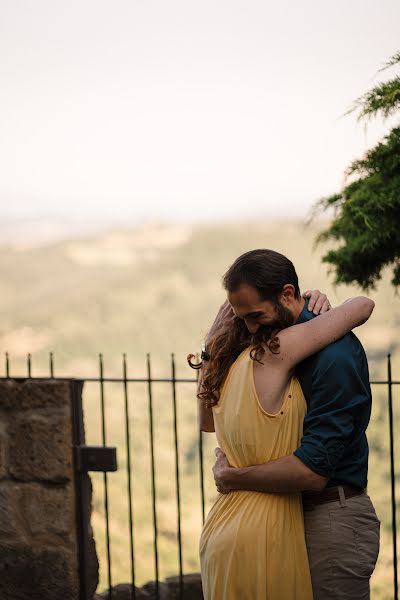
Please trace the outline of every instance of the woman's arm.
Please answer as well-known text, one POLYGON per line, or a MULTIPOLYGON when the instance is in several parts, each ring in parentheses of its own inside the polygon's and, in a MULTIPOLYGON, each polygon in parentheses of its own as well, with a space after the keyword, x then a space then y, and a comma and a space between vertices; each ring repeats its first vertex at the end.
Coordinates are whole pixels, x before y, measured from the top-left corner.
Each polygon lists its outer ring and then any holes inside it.
MULTIPOLYGON (((205 405, 204 400, 198 398, 198 421, 200 430, 206 432, 215 432, 212 408, 207 408, 205 405)), ((202 380, 205 374, 207 367, 206 361, 203 361, 203 365, 200 371, 200 375, 198 387, 198 394, 202 389, 202 380)))
POLYGON ((279 332, 280 352, 275 358, 285 360, 285 366, 291 368, 309 356, 319 351, 326 346, 342 337, 354 328, 366 322, 372 313, 375 303, 367 297, 360 296, 346 301, 341 305, 307 322, 293 326, 279 332))

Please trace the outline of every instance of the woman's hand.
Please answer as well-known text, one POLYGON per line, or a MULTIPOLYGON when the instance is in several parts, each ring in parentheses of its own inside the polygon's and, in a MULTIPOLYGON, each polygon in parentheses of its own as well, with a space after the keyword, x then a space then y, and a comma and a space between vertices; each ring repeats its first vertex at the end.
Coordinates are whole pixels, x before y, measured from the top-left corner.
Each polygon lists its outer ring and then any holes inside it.
POLYGON ((316 315, 322 314, 326 312, 332 308, 328 298, 326 294, 322 293, 320 290, 316 289, 317 290, 308 290, 302 294, 304 298, 309 298, 308 310, 316 315))
POLYGON ((220 448, 216 448, 214 452, 216 457, 216 461, 213 467, 213 471, 215 484, 218 492, 224 494, 230 493, 231 489, 227 485, 224 479, 228 469, 232 468, 227 460, 226 456, 220 448))

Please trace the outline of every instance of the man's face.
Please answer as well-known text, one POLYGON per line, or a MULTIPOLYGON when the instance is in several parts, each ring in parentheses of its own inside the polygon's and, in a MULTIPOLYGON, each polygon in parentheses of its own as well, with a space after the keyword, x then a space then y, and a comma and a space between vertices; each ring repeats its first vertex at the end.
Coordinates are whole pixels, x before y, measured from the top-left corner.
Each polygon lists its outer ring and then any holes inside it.
POLYGON ((236 316, 244 320, 248 330, 251 334, 255 334, 262 325, 281 329, 294 324, 294 316, 290 309, 287 308, 280 303, 277 305, 270 301, 261 299, 256 289, 247 285, 242 285, 237 291, 228 294, 228 299, 236 316))

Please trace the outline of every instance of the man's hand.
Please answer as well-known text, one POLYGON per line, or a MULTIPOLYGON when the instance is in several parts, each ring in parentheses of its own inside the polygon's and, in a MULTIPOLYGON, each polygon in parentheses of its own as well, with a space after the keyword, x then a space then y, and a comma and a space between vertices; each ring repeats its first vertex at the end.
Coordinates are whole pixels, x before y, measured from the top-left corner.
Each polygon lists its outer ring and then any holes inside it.
POLYGON ((227 299, 221 306, 213 323, 207 335, 206 344, 206 348, 209 341, 221 330, 228 324, 233 322, 234 316, 235 316, 231 306, 227 299))
POLYGON ((216 486, 218 492, 225 494, 229 493, 231 490, 226 485, 224 481, 224 477, 226 474, 228 469, 232 469, 226 457, 226 456, 220 448, 216 448, 215 451, 216 461, 213 467, 214 478, 216 486))
POLYGON ((317 315, 321 314, 330 310, 331 306, 327 295, 318 290, 308 290, 302 294, 304 298, 309 298, 308 309, 310 311, 317 315))
POLYGON ((305 490, 321 491, 326 485, 328 478, 317 474, 310 469, 298 458, 293 454, 261 464, 240 468, 232 467, 229 463, 226 456, 220 448, 215 448, 216 461, 213 468, 215 482, 218 491, 223 494, 238 490, 253 491, 267 493, 293 493, 305 490))

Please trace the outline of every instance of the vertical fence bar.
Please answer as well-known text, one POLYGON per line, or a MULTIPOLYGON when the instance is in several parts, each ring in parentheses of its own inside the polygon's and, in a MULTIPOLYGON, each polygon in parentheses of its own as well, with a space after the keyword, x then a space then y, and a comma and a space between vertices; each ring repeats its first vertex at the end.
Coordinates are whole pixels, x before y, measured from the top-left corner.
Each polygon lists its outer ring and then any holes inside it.
MULTIPOLYGON (((108 595, 110 600, 112 599, 112 588, 111 565, 110 539, 109 530, 109 519, 108 496, 108 490, 107 473, 103 472, 104 490, 104 505, 105 515, 106 537, 107 560, 108 576, 108 588, 109 592, 108 595)), ((102 440, 103 446, 106 446, 106 436, 105 413, 104 375, 103 360, 102 354, 99 354, 99 364, 100 386, 101 410, 102 440)))
POLYGON ((391 357, 389 353, 387 357, 388 389, 388 403, 389 417, 390 439, 390 462, 391 484, 392 517, 393 550, 394 583, 394 600, 398 600, 398 584, 397 561, 397 537, 396 514, 395 478, 394 453, 393 409, 392 390, 392 384, 391 357))
POLYGON ((178 432, 177 421, 176 383, 176 377, 175 358, 173 353, 171 357, 172 395, 173 403, 174 430, 175 456, 176 491, 177 497, 177 531, 178 545, 179 567, 179 599, 182 600, 183 596, 183 578, 182 555, 181 515, 180 488, 179 463, 178 432))
POLYGON ((152 491, 153 526, 154 530, 154 550, 155 572, 155 585, 156 599, 159 600, 159 577, 158 554, 158 537, 157 524, 156 501, 155 472, 154 441, 153 405, 152 392, 151 364, 150 359, 150 354, 147 354, 147 366, 148 384, 149 418, 150 451, 151 455, 152 491))
POLYGON ((125 427, 126 441, 127 463, 127 479, 128 501, 128 514, 129 524, 130 546, 131 581, 132 585, 131 595, 131 599, 135 600, 136 596, 135 581, 134 549, 133 530, 133 512, 132 493, 131 470, 130 430, 129 415, 129 403, 127 377, 127 365, 126 354, 123 354, 123 376, 124 390, 125 412, 125 427))
POLYGON ((31 378, 32 374, 31 365, 32 367, 31 354, 32 353, 28 353, 27 358, 27 364, 28 378, 31 378))
POLYGON ((49 362, 50 378, 54 378, 54 359, 53 352, 50 352, 49 355, 49 362))
POLYGON ((6 377, 9 378, 10 376, 10 369, 9 358, 9 354, 7 351, 5 354, 5 359, 6 377))

